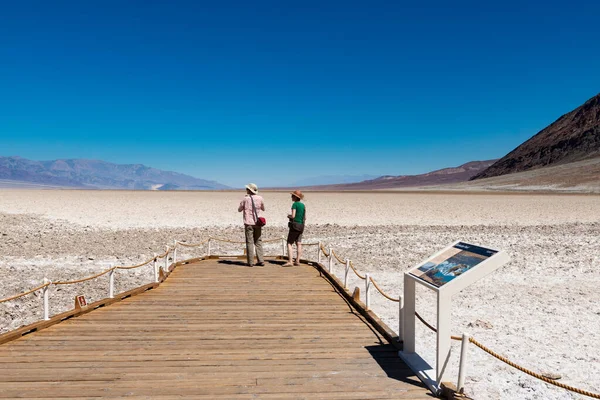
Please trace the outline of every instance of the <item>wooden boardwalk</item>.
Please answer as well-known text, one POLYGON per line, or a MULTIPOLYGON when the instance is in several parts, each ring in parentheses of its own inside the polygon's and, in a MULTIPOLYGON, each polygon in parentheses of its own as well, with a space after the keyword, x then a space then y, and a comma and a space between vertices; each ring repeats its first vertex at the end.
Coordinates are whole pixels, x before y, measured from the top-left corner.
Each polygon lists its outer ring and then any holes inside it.
POLYGON ((0 398, 55 398, 88 399, 94 398, 163 399, 432 399, 430 392, 397 356, 397 349, 391 345, 352 307, 314 267, 306 265, 292 268, 281 268, 282 261, 269 260, 265 267, 248 268, 235 260, 211 259, 177 267, 163 283, 157 288, 0 345, 0 398))

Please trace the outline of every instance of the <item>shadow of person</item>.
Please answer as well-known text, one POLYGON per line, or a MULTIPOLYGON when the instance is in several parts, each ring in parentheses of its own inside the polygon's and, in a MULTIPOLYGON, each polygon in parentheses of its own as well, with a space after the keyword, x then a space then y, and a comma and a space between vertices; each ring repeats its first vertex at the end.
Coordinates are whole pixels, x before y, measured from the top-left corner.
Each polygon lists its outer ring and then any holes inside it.
POLYGON ((223 264, 227 265, 236 266, 249 267, 249 265, 245 262, 236 260, 232 260, 222 259, 223 260, 218 260, 218 264, 223 264))
MULTIPOLYGON (((216 261, 220 264, 235 266, 250 267, 245 261, 238 260, 224 259, 223 259, 216 261)), ((268 266, 271 265, 276 266, 280 266, 284 264, 285 260, 284 261, 278 260, 264 260, 264 266, 268 266)), ((255 266, 260 266, 257 264, 255 264, 255 266)))

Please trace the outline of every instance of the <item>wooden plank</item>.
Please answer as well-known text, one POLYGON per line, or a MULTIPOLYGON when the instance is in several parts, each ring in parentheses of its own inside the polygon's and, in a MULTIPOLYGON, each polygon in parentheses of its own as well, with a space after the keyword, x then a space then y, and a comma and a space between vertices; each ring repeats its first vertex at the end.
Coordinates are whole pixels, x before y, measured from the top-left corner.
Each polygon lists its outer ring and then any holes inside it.
POLYGON ((158 286, 155 282, 117 295, 113 298, 103 299, 89 305, 83 309, 76 309, 59 314, 46 321, 40 321, 0 335, 0 345, 19 338, 30 333, 37 332, 62 322, 68 319, 82 315, 114 303, 150 290, 158 286))
POLYGON ((428 391, 398 357, 396 348, 385 341, 390 332, 374 325, 372 315, 359 311, 331 281, 326 281, 317 267, 307 265, 286 269, 271 265, 261 268, 247 268, 213 258, 189 264, 178 263, 172 266, 163 283, 147 292, 135 292, 137 296, 120 299, 92 312, 76 314, 74 318, 52 325, 43 325, 43 331, 24 336, 12 336, 11 341, 2 345, 0 355, 0 398, 83 398, 232 399, 373 399, 430 398, 428 391))

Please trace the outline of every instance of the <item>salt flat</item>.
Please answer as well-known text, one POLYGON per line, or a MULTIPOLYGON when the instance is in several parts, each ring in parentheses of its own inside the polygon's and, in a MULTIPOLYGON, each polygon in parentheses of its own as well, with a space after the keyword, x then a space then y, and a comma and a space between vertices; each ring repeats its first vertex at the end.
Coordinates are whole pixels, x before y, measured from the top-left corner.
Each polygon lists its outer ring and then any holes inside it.
MULTIPOLYGON (((362 272, 369 272, 389 294, 396 296, 402 292, 402 273, 434 252, 457 239, 507 251, 512 262, 454 297, 453 334, 468 332, 485 345, 535 371, 560 373, 562 382, 600 393, 600 275, 597 270, 600 263, 600 196, 589 195, 418 193, 307 193, 307 241, 321 241, 332 245, 338 254, 351 259, 362 272)), ((142 192, 120 191, 22 190, 0 190, 0 268, 4 281, 0 288, 0 299, 38 285, 45 276, 53 280, 86 276, 103 269, 110 263, 127 264, 144 260, 175 239, 196 242, 212 235, 242 241, 241 217, 236 208, 243 192, 142 192)), ((583 398, 533 379, 473 348, 470 353, 471 366, 466 385, 468 392, 478 399, 560 399, 583 398)), ((0 305, 0 330, 11 329, 40 318, 40 297, 30 296, 25 299, 0 305)), ((290 199, 286 192, 262 192, 267 204, 265 238, 277 238, 284 234, 290 199)), ((64 287, 52 294, 52 313, 72 307, 73 295, 85 292, 91 301, 106 295, 106 276, 75 288, 64 287)), ((151 280, 151 270, 142 268, 131 272, 119 271, 116 287, 119 291, 151 280)), ((392 328, 397 329, 397 306, 375 294, 372 307, 392 328)), ((423 290, 418 291, 417 309, 428 321, 435 322, 435 302, 433 294, 423 290)), ((435 335, 419 325, 418 350, 433 364, 435 335)), ((240 253, 240 246, 223 244, 215 250, 225 253, 240 253)), ((271 253, 280 253, 280 243, 275 243, 266 249, 271 253)), ((307 257, 316 258, 315 247, 307 249, 307 257)), ((363 283, 354 278, 350 284, 362 287, 363 283)), ((343 266, 337 265, 334 271, 341 276, 343 266)), ((452 378, 456 372, 454 364, 450 372, 452 378)), ((197 255, 190 249, 186 255, 197 255)))
MULTIPOLYGON (((481 193, 464 195, 450 192, 444 193, 337 192, 315 192, 308 195, 305 201, 310 208, 310 220, 315 224, 334 224, 347 226, 394 225, 527 225, 599 222, 600 197, 595 195, 566 196, 562 195, 481 193)), ((214 226, 224 227, 239 224, 241 218, 236 211, 241 196, 240 192, 177 192, 46 190, 41 191, 23 190, 2 190, 0 194, 0 213, 40 215, 51 220, 62 220, 78 224, 112 229, 214 226)), ((289 195, 284 192, 263 193, 268 201, 266 215, 270 225, 283 226, 287 224, 286 216, 289 206, 289 195)))

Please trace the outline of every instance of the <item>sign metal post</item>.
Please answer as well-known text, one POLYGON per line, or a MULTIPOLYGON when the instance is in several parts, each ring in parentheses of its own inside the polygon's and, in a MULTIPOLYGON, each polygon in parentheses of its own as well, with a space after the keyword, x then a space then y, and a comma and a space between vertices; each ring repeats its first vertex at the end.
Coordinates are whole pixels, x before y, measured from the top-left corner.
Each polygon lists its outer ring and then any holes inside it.
POLYGON ((495 270, 509 261, 508 255, 502 251, 494 250, 457 241, 429 258, 404 274, 404 304, 402 320, 403 351, 398 352, 400 356, 426 385, 436 394, 439 394, 441 382, 445 380, 445 375, 451 354, 451 322, 452 296, 495 270), (437 292, 437 319, 436 362, 435 370, 417 354, 415 339, 416 283, 437 292))

